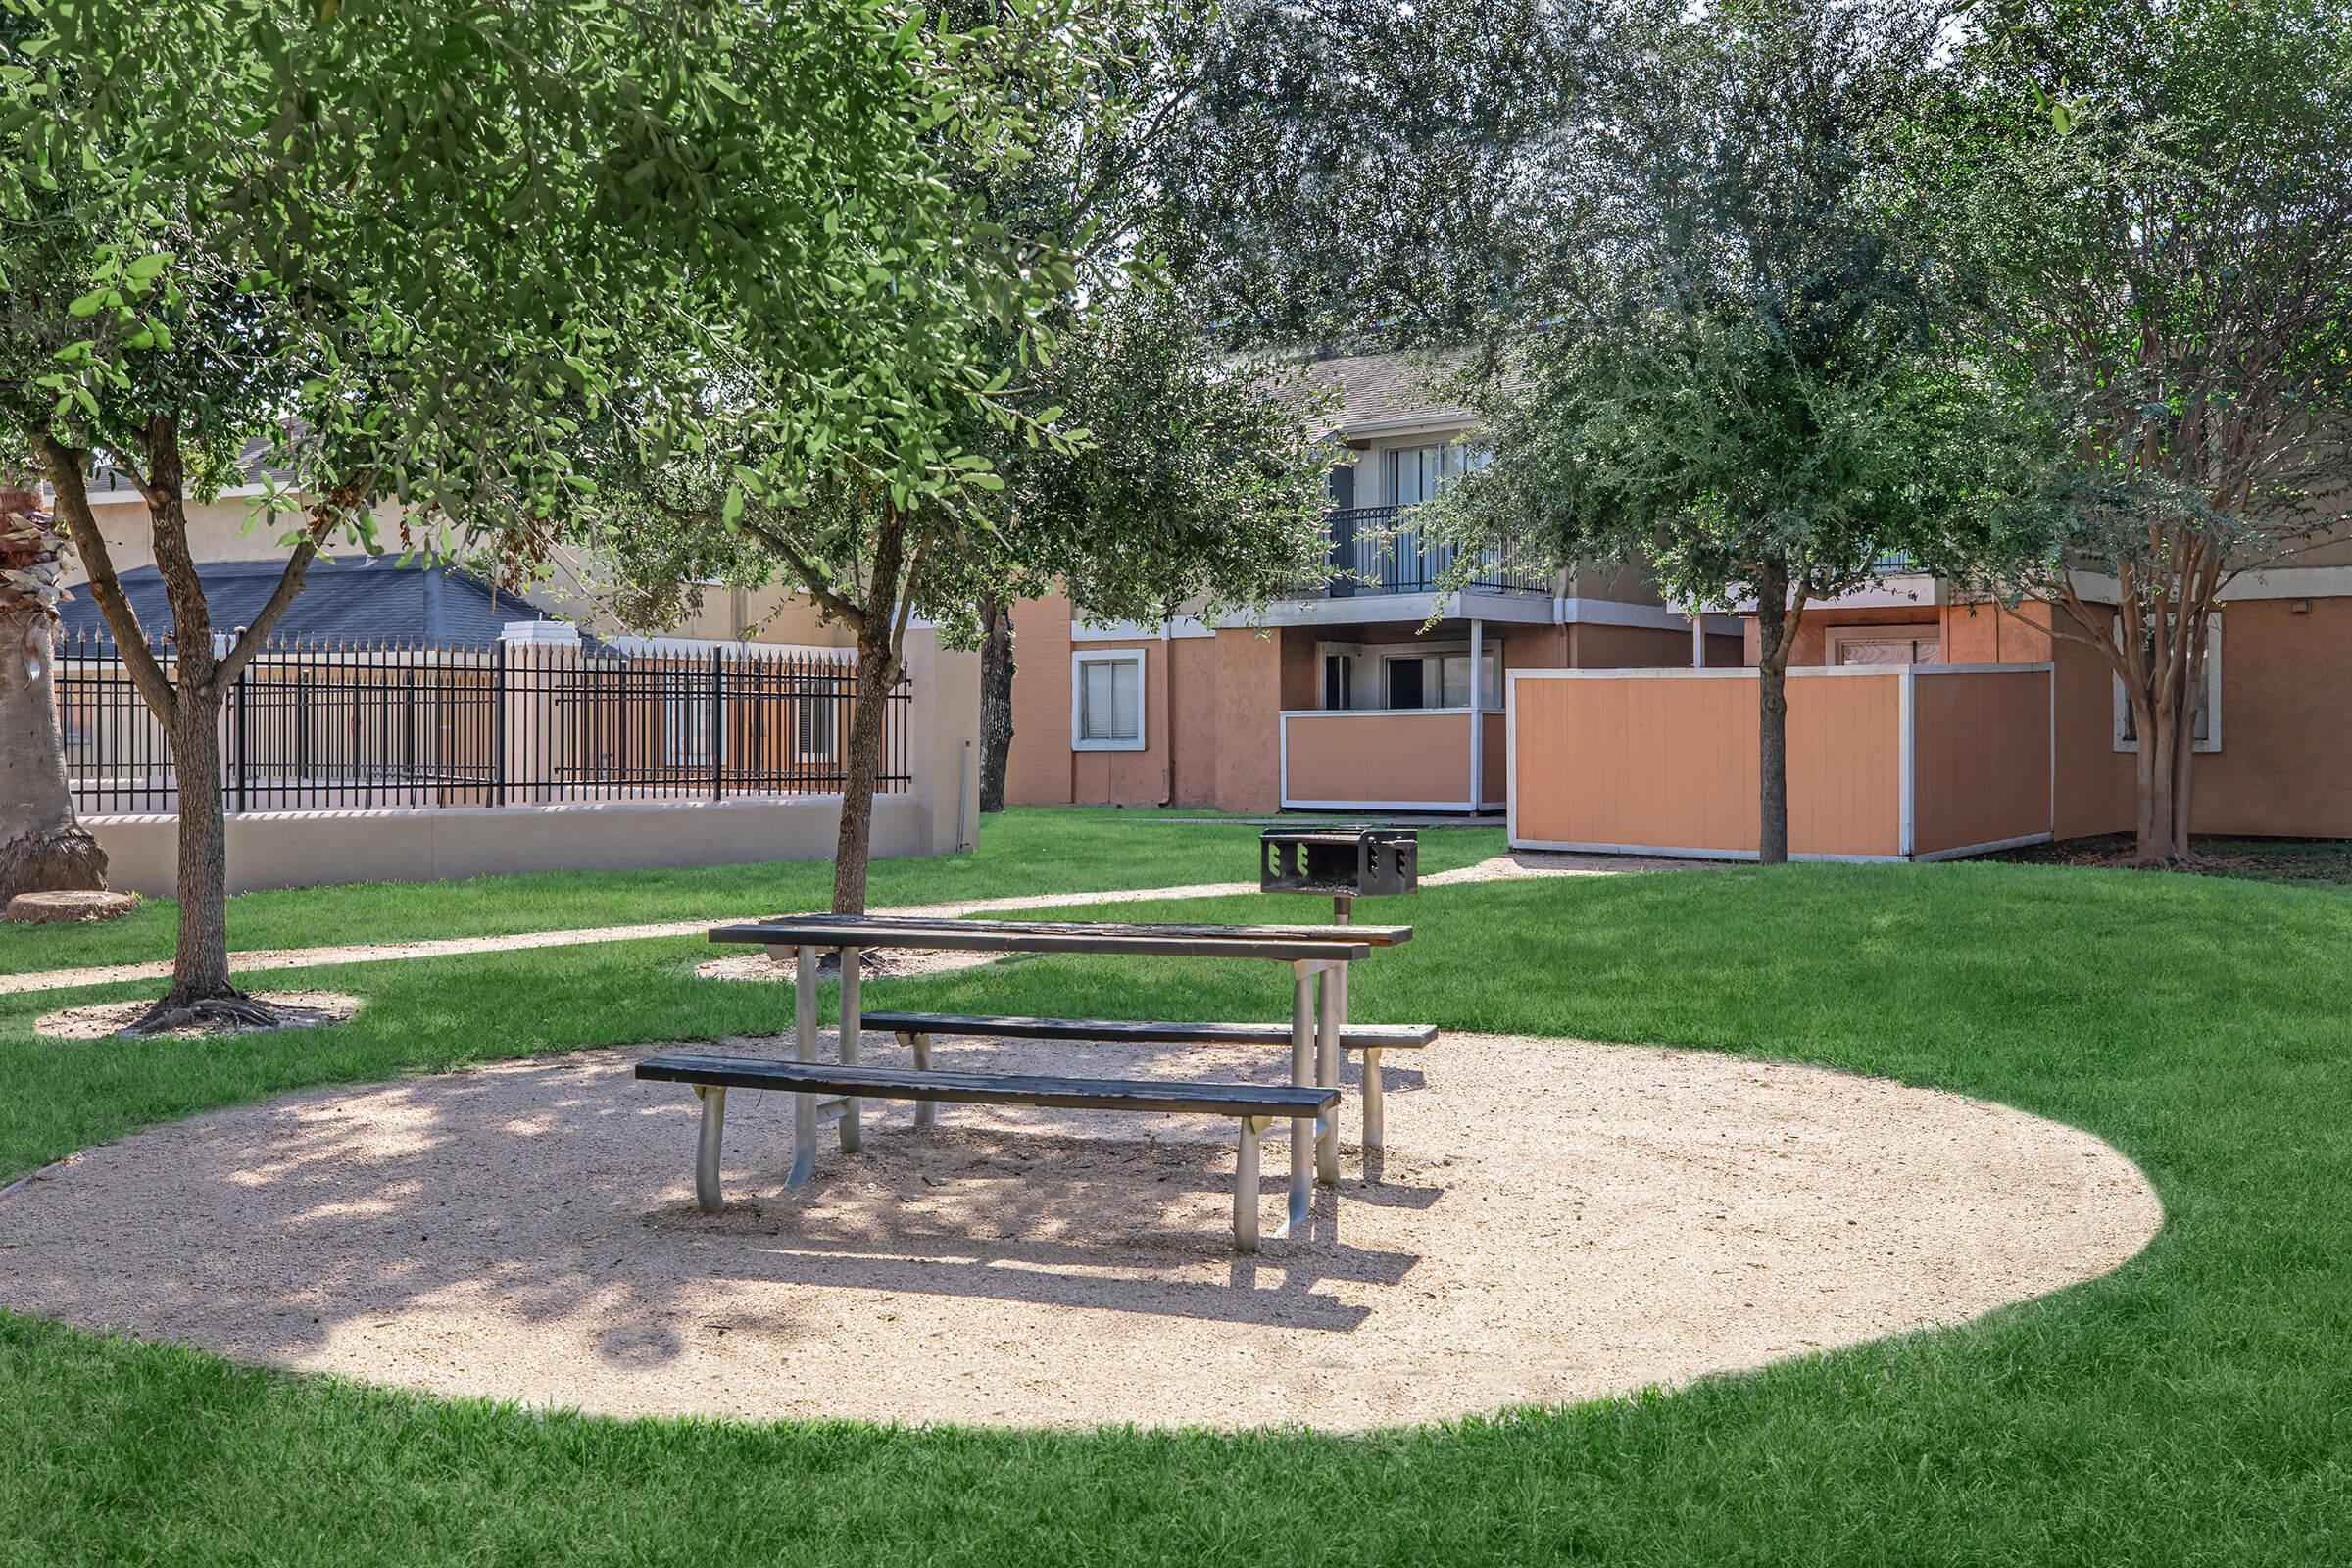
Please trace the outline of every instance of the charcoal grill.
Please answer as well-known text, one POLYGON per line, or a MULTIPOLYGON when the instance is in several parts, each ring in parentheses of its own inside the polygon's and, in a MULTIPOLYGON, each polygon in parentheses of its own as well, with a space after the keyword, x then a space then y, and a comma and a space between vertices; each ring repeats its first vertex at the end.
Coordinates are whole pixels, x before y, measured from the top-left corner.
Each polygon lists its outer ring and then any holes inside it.
POLYGON ((1401 895, 1417 888, 1417 833, 1410 829, 1358 828, 1298 830, 1269 829, 1261 832, 1261 891, 1330 895, 1335 899, 1338 917, 1346 922, 1353 897, 1401 895))

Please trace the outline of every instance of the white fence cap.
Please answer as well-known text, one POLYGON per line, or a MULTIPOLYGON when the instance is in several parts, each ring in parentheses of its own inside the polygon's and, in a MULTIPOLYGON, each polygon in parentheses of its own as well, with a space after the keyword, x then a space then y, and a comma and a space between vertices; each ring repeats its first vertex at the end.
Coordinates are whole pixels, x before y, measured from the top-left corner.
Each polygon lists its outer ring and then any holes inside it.
POLYGON ((535 643, 577 647, 581 641, 578 626, 568 622, 549 619, 509 621, 504 624, 500 639, 504 643, 535 643))

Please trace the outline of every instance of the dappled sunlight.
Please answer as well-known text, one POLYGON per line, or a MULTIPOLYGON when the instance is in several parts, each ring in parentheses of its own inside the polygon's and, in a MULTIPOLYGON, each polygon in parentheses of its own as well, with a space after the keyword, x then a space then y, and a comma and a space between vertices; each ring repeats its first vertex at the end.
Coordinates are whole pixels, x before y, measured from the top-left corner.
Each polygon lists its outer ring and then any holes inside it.
MULTIPOLYGON (((736 1092, 721 1161, 730 1206, 710 1216, 693 1206, 694 1097, 630 1076, 637 1051, 543 1058, 219 1112, 90 1151, 0 1210, 11 1245, 0 1303, 299 1369, 601 1411, 1064 1423, 1119 1421, 1373 1426, 1628 1389, 1965 1317, 2115 1266, 2144 1243, 2160 1216, 2136 1171, 2093 1138, 2006 1108, 1834 1072, 1681 1052, 1450 1034, 1408 1068, 1389 1068, 1391 1149, 1366 1171, 1348 1101, 1343 1186, 1318 1192, 1308 1230, 1246 1258, 1228 1250, 1233 1129, 1219 1118, 955 1106, 922 1133, 905 1104, 867 1104, 865 1153, 847 1156, 827 1124, 813 1181, 788 1190, 790 1099, 736 1092)), ((1283 1081, 1283 1052, 940 1040, 940 1067, 1283 1081)), ((1289 1154, 1280 1125, 1269 1137, 1260 1213, 1276 1215, 1289 1154)), ((868 1035, 866 1060, 896 1064, 906 1053, 892 1036, 868 1035)), ((775 1039, 730 1039, 714 1049, 751 1054, 790 1049, 775 1039)))

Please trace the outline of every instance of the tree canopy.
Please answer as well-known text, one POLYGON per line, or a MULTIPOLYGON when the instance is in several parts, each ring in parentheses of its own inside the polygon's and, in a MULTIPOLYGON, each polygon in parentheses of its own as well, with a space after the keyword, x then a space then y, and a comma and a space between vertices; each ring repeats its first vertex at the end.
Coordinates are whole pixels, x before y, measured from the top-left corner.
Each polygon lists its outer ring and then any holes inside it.
POLYGON ((1016 330, 1054 284, 1034 257, 937 177, 942 144, 1017 159, 1028 120, 998 87, 1008 68, 989 37, 929 30, 889 4, 834 0, 788 8, 549 6, 524 1, 199 0, 170 7, 33 7, 9 0, 0 70, 10 89, 0 117, 0 416, 13 442, 39 452, 139 689, 172 732, 181 786, 181 956, 176 1004, 235 1003, 220 930, 222 879, 214 711, 326 538, 345 530, 372 547, 378 504, 394 507, 430 542, 483 541, 527 560, 593 487, 578 466, 581 431, 625 399, 632 432, 658 457, 729 443, 729 491, 797 499, 835 473, 904 502, 963 492, 986 468, 955 462, 958 432, 994 393, 983 331, 1016 330), (217 646, 185 532, 184 498, 209 493, 256 434, 294 471, 305 511, 277 595, 242 635, 217 646), (150 657, 80 495, 83 474, 103 460, 144 491, 178 639, 170 662, 150 657))
POLYGON ((2149 0, 2094 6, 2008 0, 1984 12, 1949 111, 1927 119, 1917 156, 1948 233, 1987 282, 1980 338, 1987 367, 2038 402, 2048 425, 2047 508, 1965 575, 2005 599, 2038 598, 2056 607, 2056 634, 2090 644, 2110 660, 2132 712, 2137 743, 2140 858, 2158 862, 2186 853, 2194 727, 2213 616, 2238 572, 2282 564, 2342 529, 2352 489, 2352 10, 2333 0, 2149 0))
POLYGON ((1508 539, 1567 563, 1591 557, 1643 561, 1671 599, 1694 607, 1753 606, 1761 640, 1765 858, 1786 856, 1782 676, 1803 606, 1861 586, 1889 555, 1906 555, 1930 567, 1972 557, 1992 521, 2010 435, 1996 388, 1978 373, 1952 330, 1961 318, 1951 260, 1888 199, 1898 178, 1894 140, 1908 107, 1939 74, 1942 8, 1930 4, 1808 5, 1722 6, 1698 15, 1664 6, 1627 20, 1525 174, 1558 203, 1558 227, 1575 232, 1542 278, 1549 311, 1539 328, 1501 342, 1476 390, 1494 459, 1434 504, 1440 525, 1471 541, 1508 539))

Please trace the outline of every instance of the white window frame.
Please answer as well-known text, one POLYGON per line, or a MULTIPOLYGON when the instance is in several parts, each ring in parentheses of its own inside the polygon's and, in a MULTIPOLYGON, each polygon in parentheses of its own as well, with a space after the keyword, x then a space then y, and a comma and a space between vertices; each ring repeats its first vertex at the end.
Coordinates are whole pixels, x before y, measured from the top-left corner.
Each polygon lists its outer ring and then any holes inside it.
MULTIPOLYGON (((1443 703, 1443 660, 1447 657, 1467 657, 1471 647, 1467 639, 1424 644, 1416 642, 1367 645, 1363 651, 1378 662, 1378 682, 1372 693, 1376 706, 1374 710, 1402 712, 1425 711, 1464 711, 1468 709, 1426 705, 1419 709, 1397 709, 1387 707, 1392 686, 1388 665, 1401 660, 1425 662, 1424 695, 1435 695, 1443 703)), ((1504 661, 1504 639, 1490 635, 1484 642, 1483 657, 1489 662, 1489 679, 1481 692, 1484 712, 1503 712, 1508 667, 1504 661)), ((1359 683, 1356 689, 1360 695, 1365 688, 1359 683)))
POLYGON ((1932 641, 1940 643, 1940 630, 1935 623, 1906 623, 1867 624, 1833 626, 1825 629, 1825 663, 1834 667, 1842 667, 1841 653, 1846 644, 1854 642, 1881 642, 1907 641, 1914 644, 1932 641))
POLYGON ((1148 675, 1145 649, 1086 649, 1072 652, 1070 731, 1072 751, 1144 751, 1148 745, 1148 675), (1099 663, 1127 663, 1135 669, 1137 705, 1136 733, 1132 739, 1088 739, 1084 733, 1084 688, 1087 666, 1099 663))
MULTIPOLYGON (((2213 754, 2222 751, 2222 681, 2223 614, 2217 611, 2209 613, 2207 643, 2203 673, 2202 709, 2206 719, 2206 736, 2191 739, 2193 754, 2213 754)), ((2111 677, 2113 704, 2113 749, 2116 753, 2136 754, 2139 741, 2128 733, 2131 717, 2131 705, 2121 675, 2111 677)), ((2111 623, 2111 635, 2120 648, 2122 618, 2119 613, 2111 623)))
POLYGON ((792 716, 795 760, 802 762, 831 761, 839 755, 837 743, 839 728, 837 709, 840 702, 840 693, 829 685, 824 691, 812 694, 797 694, 790 700, 796 705, 792 716))
MULTIPOLYGON (((708 668, 695 665, 677 665, 662 669, 662 739, 663 766, 667 769, 707 768, 712 764, 710 730, 714 710, 722 706, 708 682, 708 668), (683 712, 692 713, 690 726, 681 727, 673 722, 683 712)), ((726 729, 720 723, 718 765, 726 765, 726 729)))

